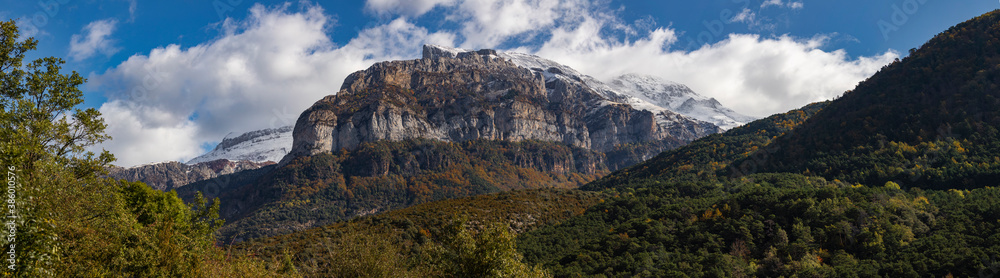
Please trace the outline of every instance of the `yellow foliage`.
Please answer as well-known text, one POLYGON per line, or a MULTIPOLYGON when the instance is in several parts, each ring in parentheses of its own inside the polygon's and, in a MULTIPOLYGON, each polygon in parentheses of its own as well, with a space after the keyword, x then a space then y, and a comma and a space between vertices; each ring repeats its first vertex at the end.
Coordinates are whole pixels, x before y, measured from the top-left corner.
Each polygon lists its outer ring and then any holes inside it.
POLYGON ((958 152, 961 153, 967 152, 966 151, 962 146, 959 141, 955 140, 957 141, 953 141, 952 147, 958 152))
POLYGON ((951 189, 949 189, 948 192, 954 193, 958 195, 963 198, 965 198, 965 192, 961 190, 951 189))
POLYGON ((894 182, 890 181, 889 181, 885 183, 884 187, 892 189, 901 189, 900 185, 894 182))

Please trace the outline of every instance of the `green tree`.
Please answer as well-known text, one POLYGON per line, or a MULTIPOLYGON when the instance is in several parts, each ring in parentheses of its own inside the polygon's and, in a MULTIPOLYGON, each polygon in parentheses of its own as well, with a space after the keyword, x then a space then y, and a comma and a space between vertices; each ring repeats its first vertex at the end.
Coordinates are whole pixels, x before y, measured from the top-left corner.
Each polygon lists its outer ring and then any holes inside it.
POLYGON ((440 274, 446 277, 552 277, 545 270, 538 266, 533 267, 522 262, 523 256, 517 251, 515 236, 510 230, 509 226, 496 223, 489 223, 480 231, 475 233, 465 226, 467 221, 455 220, 445 228, 443 244, 437 252, 440 260, 434 265, 441 270, 440 274))
POLYGON ((74 215, 79 211, 78 202, 66 196, 74 196, 90 202, 99 202, 108 192, 91 187, 97 183, 104 167, 115 158, 105 151, 97 155, 85 149, 110 138, 103 132, 106 127, 97 110, 76 108, 82 101, 82 93, 78 87, 86 81, 76 71, 66 75, 60 72, 64 60, 55 57, 41 58, 26 64, 23 63, 26 53, 36 48, 37 42, 34 38, 21 39, 17 27, 13 21, 0 22, 0 108, 0 149, 3 153, 2 162, 9 178, 15 181, 7 189, 14 193, 17 233, 13 243, 4 237, 5 245, 15 244, 17 253, 15 267, 6 271, 29 276, 50 275, 61 256, 60 241, 56 228, 60 216, 74 215))
POLYGON ((103 132, 107 126, 96 109, 77 109, 83 101, 79 88, 86 80, 76 73, 61 74, 63 60, 54 56, 23 64, 26 53, 36 48, 38 42, 32 38, 22 39, 13 20, 0 23, 0 138, 1 163, 6 173, 7 193, 13 193, 15 237, 1 236, 4 250, 15 248, 15 263, 3 263, 3 276, 26 277, 198 277, 236 274, 245 277, 274 277, 260 261, 239 258, 227 260, 214 245, 214 232, 222 223, 218 218, 219 200, 210 203, 198 194, 191 205, 185 204, 175 193, 154 190, 142 183, 111 180, 102 176, 115 157, 105 150, 96 155, 86 149, 111 138, 103 132))

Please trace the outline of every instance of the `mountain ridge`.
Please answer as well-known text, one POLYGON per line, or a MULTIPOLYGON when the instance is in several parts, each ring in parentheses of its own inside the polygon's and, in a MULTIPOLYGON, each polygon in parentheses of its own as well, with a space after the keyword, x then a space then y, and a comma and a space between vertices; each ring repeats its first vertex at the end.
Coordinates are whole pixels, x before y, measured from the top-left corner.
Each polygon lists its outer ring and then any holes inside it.
POLYGON ((192 164, 182 163, 173 161, 148 164, 131 167, 124 167, 112 166, 108 168, 108 177, 127 180, 133 182, 140 181, 157 190, 166 191, 182 187, 189 184, 243 171, 256 169, 276 163, 272 161, 261 162, 247 161, 233 161, 224 159, 209 161, 192 164))

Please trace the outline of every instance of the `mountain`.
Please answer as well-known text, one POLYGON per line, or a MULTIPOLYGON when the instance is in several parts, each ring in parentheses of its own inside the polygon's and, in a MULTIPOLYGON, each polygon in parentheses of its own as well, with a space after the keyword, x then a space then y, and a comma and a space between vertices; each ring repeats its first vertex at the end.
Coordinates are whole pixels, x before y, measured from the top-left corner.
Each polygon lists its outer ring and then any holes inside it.
POLYGON ((294 126, 287 126, 278 128, 257 130, 245 133, 238 136, 232 137, 227 136, 211 151, 188 161, 187 164, 195 164, 222 159, 226 159, 232 161, 277 162, 288 153, 292 145, 292 133, 294 126))
POLYGON ((216 146, 214 150, 190 160, 186 163, 174 162, 166 162, 149 164, 126 168, 113 166, 108 169, 108 176, 117 179, 143 182, 157 190, 168 191, 192 183, 206 180, 247 170, 251 170, 274 164, 287 154, 291 146, 293 125, 274 129, 266 129, 248 132, 234 137, 227 136, 216 146))
MULTIPOLYGON (((994 277, 1000 273, 1000 236, 1000 187, 996 187, 1000 148, 1000 66, 1000 9, 955 26, 863 82, 839 99, 816 103, 704 137, 633 166, 624 166, 606 177, 582 187, 599 200, 583 201, 588 195, 560 196, 529 190, 437 202, 247 243, 237 249, 276 260, 293 257, 307 275, 359 275, 360 271, 430 276, 442 257, 440 250, 460 246, 474 255, 481 246, 516 246, 516 263, 542 266, 556 277, 994 277), (495 244, 475 244, 461 239, 488 238, 498 218, 518 232, 516 240, 495 244), (548 213, 546 224, 523 229, 539 211, 548 213), (456 222, 472 228, 473 234, 454 234, 456 222), (278 253, 294 249, 295 256, 278 253), (579 215, 572 209, 587 208, 579 215)), ((470 164, 534 157, 563 148, 585 149, 560 143, 490 141, 479 139, 462 143, 439 141, 382 141, 360 144, 367 154, 341 160, 345 165, 379 152, 383 166, 361 167, 319 163, 301 174, 337 173, 318 169, 383 169, 405 173, 410 159, 396 159, 403 152, 427 154, 415 145, 430 144, 440 148, 457 145, 483 159, 470 164), (495 147, 499 144, 541 144, 532 155, 517 156, 526 148, 495 147), (504 156, 480 155, 507 149, 504 156)), ((620 144, 604 154, 628 156, 648 151, 649 145, 620 144)), ((562 69, 542 68, 532 71, 554 80, 573 78, 562 69)), ((326 152, 295 158, 287 165, 325 159, 335 154, 326 152)), ((465 51, 444 48, 425 48, 426 54, 460 56, 465 51)), ((383 181, 379 187, 357 186, 355 193, 403 186, 383 181)), ((272 219, 299 218, 298 214, 274 210, 272 219)), ((435 158, 462 152, 431 152, 435 158)), ((597 93, 614 103, 610 90, 597 93)), ((342 149, 336 155, 358 152, 342 149)), ((449 187, 461 183, 438 182, 449 187)))
POLYGON ((479 139, 519 141, 530 140, 552 141, 603 152, 624 144, 652 142, 673 142, 667 147, 675 147, 720 130, 716 125, 683 116, 667 110, 657 111, 638 110, 627 103, 619 102, 605 91, 592 88, 585 77, 567 67, 529 55, 514 53, 498 53, 492 50, 466 51, 427 45, 424 50, 424 57, 417 60, 382 62, 348 76, 340 91, 319 101, 301 115, 296 124, 292 151, 282 160, 281 165, 297 157, 338 150, 342 148, 352 149, 362 142, 424 138, 458 142, 479 139), (533 66, 550 66, 542 69, 533 66))
POLYGON ((167 162, 142 165, 128 168, 113 166, 108 168, 108 176, 117 179, 124 179, 133 182, 140 181, 145 183, 156 190, 167 191, 192 183, 210 179, 247 170, 257 169, 275 163, 269 162, 235 161, 221 159, 193 164, 187 164, 176 162, 167 162))
MULTIPOLYGON (((381 62, 347 77, 338 93, 321 99, 301 114, 294 127, 292 149, 279 164, 194 183, 178 190, 181 197, 192 198, 198 190, 222 200, 220 215, 228 222, 219 232, 220 240, 238 240, 284 234, 334 222, 438 200, 503 191, 547 187, 575 188, 620 167, 625 167, 707 135, 722 131, 715 125, 666 110, 647 111, 634 108, 623 95, 610 93, 610 87, 565 66, 534 56, 515 53, 498 53, 492 50, 466 51, 426 45, 422 59, 381 62)), ((229 150, 274 133, 261 132, 224 140, 216 150, 229 150)))

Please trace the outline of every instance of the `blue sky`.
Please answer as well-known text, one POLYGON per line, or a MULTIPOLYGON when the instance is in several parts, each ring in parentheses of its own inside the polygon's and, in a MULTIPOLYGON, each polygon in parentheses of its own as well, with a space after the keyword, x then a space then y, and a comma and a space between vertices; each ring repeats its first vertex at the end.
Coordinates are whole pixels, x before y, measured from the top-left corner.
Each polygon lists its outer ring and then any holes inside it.
POLYGON ((300 111, 325 95, 335 94, 345 75, 382 60, 419 58, 421 44, 430 43, 469 48, 488 48, 533 53, 571 66, 605 81, 623 73, 640 72, 683 83, 746 115, 764 116, 836 96, 950 26, 1000 7, 1000 1, 880 0, 875 1, 743 0, 682 1, 594 0, 425 0, 309 1, 191 0, 169 1, 115 0, 58 0, 22 1, 2 0, 0 18, 17 20, 23 31, 41 41, 33 57, 56 56, 67 60, 66 68, 88 76, 85 106, 101 109, 115 139, 101 146, 114 152, 122 165, 190 159, 215 145, 226 134, 293 124, 300 111))

